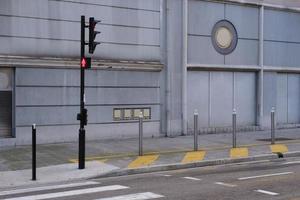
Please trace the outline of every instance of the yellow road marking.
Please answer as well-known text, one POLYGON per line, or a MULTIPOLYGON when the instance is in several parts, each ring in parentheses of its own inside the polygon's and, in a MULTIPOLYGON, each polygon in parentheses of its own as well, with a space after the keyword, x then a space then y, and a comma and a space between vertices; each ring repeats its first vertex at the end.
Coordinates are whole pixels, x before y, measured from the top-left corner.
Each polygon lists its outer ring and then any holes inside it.
POLYGON ((283 153, 288 152, 288 149, 286 145, 282 144, 273 144, 275 145, 270 145, 270 150, 271 148, 272 153, 280 153, 278 152, 283 153))
MULTIPOLYGON (((86 157, 86 161, 96 160, 109 159, 113 159, 127 157, 134 157, 137 155, 134 153, 118 153, 114 154, 108 154, 101 156, 86 157)), ((144 155, 169 154, 184 153, 192 151, 192 149, 188 149, 182 148, 183 149, 173 150, 167 150, 148 152, 144 155)), ((217 146, 206 147, 202 147, 203 150, 208 151, 225 150, 231 147, 230 145, 225 145, 219 146, 221 145, 215 145, 217 146)), ((244 145, 239 146, 241 147, 253 147, 269 145, 269 142, 266 142, 262 143, 252 144, 244 145)), ((292 140, 290 141, 278 142, 278 144, 300 144, 300 140, 292 140)), ((77 163, 77 159, 69 159, 70 163, 71 162, 76 160, 77 163)))
POLYGON ((248 157, 248 148, 231 148, 230 153, 230 157, 233 158, 239 158, 248 157))
POLYGON ((76 159, 69 159, 69 162, 74 163, 78 163, 78 160, 76 159))
POLYGON ((185 154, 185 156, 181 162, 182 163, 188 163, 200 161, 204 159, 206 152, 204 151, 196 151, 194 152, 189 152, 185 154))
POLYGON ((128 168, 137 168, 151 165, 159 156, 160 155, 147 155, 145 156, 139 156, 133 161, 128 165, 128 168))

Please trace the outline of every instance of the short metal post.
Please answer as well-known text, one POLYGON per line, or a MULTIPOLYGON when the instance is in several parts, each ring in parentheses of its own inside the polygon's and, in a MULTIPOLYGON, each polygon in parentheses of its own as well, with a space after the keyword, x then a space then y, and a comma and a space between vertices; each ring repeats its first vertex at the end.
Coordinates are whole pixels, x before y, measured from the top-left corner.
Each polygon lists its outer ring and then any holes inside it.
POLYGON ((78 168, 80 169, 84 169, 85 167, 85 130, 84 128, 80 128, 79 131, 79 144, 78 161, 79 161, 78 164, 78 168))
POLYGON ((194 151, 198 151, 198 112, 196 109, 194 112, 194 151))
POLYGON ((275 144, 275 109, 276 108, 272 107, 271 112, 271 144, 275 144))
POLYGON ((139 119, 139 156, 143 156, 143 114, 144 113, 140 112, 139 119))
POLYGON ((36 126, 34 123, 32 126, 32 180, 35 181, 36 179, 36 126))
POLYGON ((233 143, 232 141, 233 147, 234 148, 236 148, 236 109, 233 109, 232 118, 232 122, 233 134, 233 138, 232 136, 233 139, 233 143))

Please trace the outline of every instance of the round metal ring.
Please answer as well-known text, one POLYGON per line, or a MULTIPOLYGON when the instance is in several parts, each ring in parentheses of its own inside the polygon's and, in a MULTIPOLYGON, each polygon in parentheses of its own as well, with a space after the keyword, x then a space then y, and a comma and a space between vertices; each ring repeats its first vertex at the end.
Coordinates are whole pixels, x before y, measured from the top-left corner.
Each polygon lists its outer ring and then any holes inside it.
POLYGON ((217 52, 223 55, 226 55, 232 53, 235 49, 237 45, 238 39, 237 31, 236 30, 234 26, 230 21, 226 20, 220 20, 213 26, 211 37, 212 43, 214 47, 217 52))

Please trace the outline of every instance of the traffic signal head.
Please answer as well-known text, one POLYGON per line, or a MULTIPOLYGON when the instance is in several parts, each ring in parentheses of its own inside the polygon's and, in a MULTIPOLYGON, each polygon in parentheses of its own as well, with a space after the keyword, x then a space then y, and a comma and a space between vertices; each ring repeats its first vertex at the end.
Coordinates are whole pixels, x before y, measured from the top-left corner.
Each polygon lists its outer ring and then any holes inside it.
POLYGON ((87 69, 91 68, 91 58, 86 57, 82 57, 81 59, 80 66, 85 69, 87 69))
POLYGON ((88 111, 85 107, 82 111, 82 113, 78 113, 77 116, 77 120, 82 121, 83 124, 86 125, 87 125, 88 119, 88 113, 87 115, 88 111))
POLYGON ((92 54, 93 54, 95 49, 98 44, 100 44, 99 42, 95 42, 95 39, 97 35, 97 34, 101 33, 99 31, 95 31, 96 24, 101 21, 99 21, 95 20, 94 17, 90 17, 89 20, 89 53, 92 54))
POLYGON ((82 116, 83 124, 86 125, 87 125, 88 119, 88 114, 87 113, 88 111, 85 107, 82 111, 82 116))

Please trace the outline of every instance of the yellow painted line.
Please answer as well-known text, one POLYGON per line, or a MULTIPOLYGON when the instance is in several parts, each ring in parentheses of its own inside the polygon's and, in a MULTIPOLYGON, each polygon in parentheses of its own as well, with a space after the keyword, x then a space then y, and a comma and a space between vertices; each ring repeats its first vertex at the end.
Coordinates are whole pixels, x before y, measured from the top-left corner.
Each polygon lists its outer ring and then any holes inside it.
POLYGON ((283 153, 288 152, 288 149, 286 145, 282 144, 273 144, 275 145, 270 145, 270 150, 271 148, 272 153, 280 153, 278 152, 283 153))
POLYGON ((190 152, 186 153, 182 161, 180 162, 183 163, 190 163, 200 161, 204 159, 206 152, 204 151, 193 151, 195 152, 190 152))
MULTIPOLYGON (((100 156, 86 157, 86 161, 96 160, 107 159, 111 159, 127 157, 134 157, 137 155, 134 153, 118 153, 114 154, 111 154, 100 156)), ((167 154, 169 154, 184 153, 192 151, 192 149, 188 149, 182 148, 183 149, 173 150, 168 150, 158 151, 148 152, 144 154, 146 155, 167 154)), ((202 147, 202 149, 206 151, 225 150, 231 147, 231 145, 224 145, 220 146, 216 145, 217 146, 207 147, 202 147)), ((264 142, 266 143, 249 144, 247 145, 242 145, 239 147, 252 147, 269 145, 271 143, 267 142, 264 142)), ((290 141, 278 142, 278 144, 300 144, 300 140, 292 140, 290 141)), ((77 159, 69 159, 72 160, 76 160, 77 163, 77 159)))
POLYGON ((69 159, 69 162, 74 163, 78 163, 78 160, 76 159, 69 159))
POLYGON ((148 155, 144 156, 139 156, 133 161, 128 165, 128 168, 138 168, 151 165, 154 161, 158 159, 159 155, 148 155))
POLYGON ((239 158, 248 157, 248 148, 231 148, 230 153, 230 157, 233 158, 239 158))

